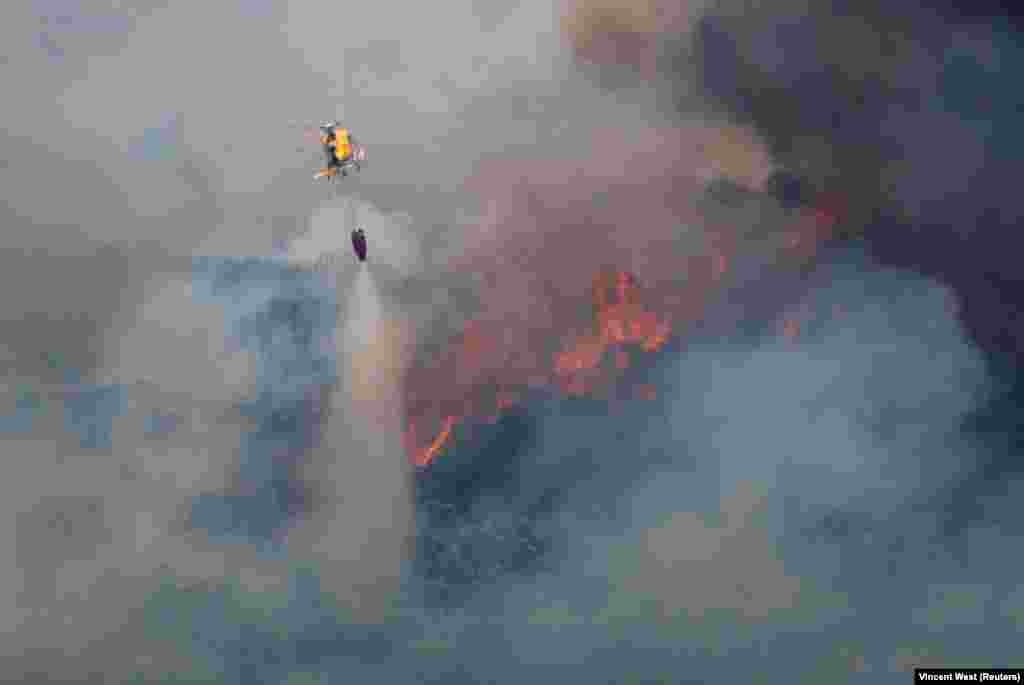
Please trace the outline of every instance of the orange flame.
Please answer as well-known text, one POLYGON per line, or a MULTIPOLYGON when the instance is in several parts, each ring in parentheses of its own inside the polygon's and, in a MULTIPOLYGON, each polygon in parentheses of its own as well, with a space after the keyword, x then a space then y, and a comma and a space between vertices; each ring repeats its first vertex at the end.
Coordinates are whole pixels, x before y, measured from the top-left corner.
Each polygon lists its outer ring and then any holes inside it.
MULTIPOLYGON (((595 273, 591 289, 592 316, 590 331, 573 333, 554 351, 542 351, 529 344, 517 346, 519 330, 507 326, 508 317, 471 321, 442 357, 418 369, 409 415, 411 424, 430 425, 443 415, 441 430, 427 447, 417 443, 410 427, 409 453, 416 466, 428 466, 448 448, 455 425, 465 416, 479 415, 495 422, 500 414, 520 401, 515 392, 524 387, 542 387, 553 383, 569 396, 583 396, 594 392, 632 364, 632 351, 655 352, 663 348, 676 332, 673 322, 695 321, 710 290, 723 283, 733 249, 727 230, 713 240, 710 255, 690 260, 680 268, 689 275, 690 290, 641 289, 635 276, 629 271, 604 268, 595 273), (648 305, 653 301, 661 302, 657 310, 648 305)), ((795 342, 801 335, 801 322, 795 317, 782 323, 782 335, 795 342)), ((635 399, 656 399, 655 387, 647 385, 637 388, 635 399)), ((819 236, 810 233, 810 245, 819 236)))
POLYGON ((657 351, 666 343, 671 332, 670 324, 645 308, 640 301, 640 290, 633 274, 625 271, 602 270, 595 276, 592 289, 596 333, 576 336, 568 347, 555 355, 555 370, 564 389, 572 395, 585 394, 592 388, 596 373, 610 348, 616 348, 614 356, 615 366, 622 370, 629 366, 629 355, 622 347, 635 344, 647 352, 657 351))
MULTIPOLYGON (((749 131, 702 128, 671 130, 643 130, 634 138, 619 130, 594 132, 594 156, 583 160, 487 161, 467 182, 467 188, 484 196, 484 229, 471 231, 451 269, 481 275, 478 294, 481 314, 435 356, 418 359, 406 369, 404 407, 410 431, 409 457, 419 465, 429 464, 451 444, 451 432, 461 417, 496 417, 520 400, 511 393, 531 388, 558 387, 572 395, 587 394, 611 382, 645 352, 659 351, 688 324, 700 322, 734 273, 757 246, 739 239, 742 233, 705 215, 691 199, 705 188, 705 167, 757 192, 772 168, 767 150, 749 131), (642 182, 624 182, 606 166, 609 156, 644 160, 636 166, 646 174, 642 182), (638 240, 636 207, 651 207, 638 240), (571 296, 573 289, 592 277, 591 288, 582 298, 571 296), (641 290, 632 271, 650 279, 641 290), (680 241, 680 226, 696 226, 680 241), (518 266, 525 260, 532 264, 528 274, 518 266), (412 428, 418 429, 421 441, 412 440, 412 428), (427 434, 437 437, 424 447, 427 434)), ((819 207, 799 212, 792 227, 795 239, 788 245, 771 242, 772 256, 780 251, 786 265, 805 267, 821 242, 828 239, 845 211, 841 199, 821 196, 819 207)), ((565 0, 579 6, 566 28, 580 47, 604 33, 617 33, 593 19, 613 4, 626 11, 632 6, 624 0, 565 0)), ((669 7, 680 0, 644 0, 645 6, 669 7)), ((650 37, 642 21, 627 33, 650 37)), ((609 392, 623 400, 632 395, 609 392)))
POLYGON ((444 450, 451 437, 453 430, 458 418, 450 416, 445 419, 442 429, 431 444, 427 447, 416 451, 414 458, 414 463, 420 467, 425 467, 434 461, 444 450))
MULTIPOLYGON (((533 351, 523 350, 521 359, 508 349, 509 338, 516 331, 496 328, 501 323, 485 320, 471 321, 443 358, 418 370, 416 388, 426 394, 411 394, 410 428, 406 433, 407 446, 412 460, 418 466, 427 466, 448 448, 455 425, 465 416, 478 413, 495 421, 499 414, 518 403, 520 386, 557 384, 567 395, 578 396, 593 392, 598 384, 610 379, 605 373, 628 368, 632 362, 630 348, 652 353, 665 345, 673 332, 668 318, 659 316, 645 306, 635 275, 627 271, 603 269, 594 277, 591 292, 593 310, 591 331, 572 336, 550 359, 547 377, 537 374, 533 351), (439 432, 428 447, 417 441, 416 429, 432 422, 429 416, 436 411, 446 417, 439 432), (433 395, 440 388, 444 388, 445 398, 433 395), (450 363, 456 363, 455 372, 451 371, 450 363)), ((642 396, 649 397, 651 393, 645 390, 642 396)))

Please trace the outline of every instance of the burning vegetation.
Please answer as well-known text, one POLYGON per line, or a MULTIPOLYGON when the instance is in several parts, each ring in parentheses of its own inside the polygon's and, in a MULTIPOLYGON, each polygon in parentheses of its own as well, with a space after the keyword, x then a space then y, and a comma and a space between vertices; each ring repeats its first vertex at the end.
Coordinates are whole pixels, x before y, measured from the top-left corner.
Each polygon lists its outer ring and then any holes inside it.
MULTIPOLYGON (((782 223, 750 238, 751 228, 707 216, 699 200, 709 191, 702 171, 715 159, 713 173, 733 178, 745 201, 773 202, 770 158, 752 134, 729 128, 698 127, 680 130, 641 130, 631 137, 605 130, 595 135, 594 159, 483 164, 468 185, 483 198, 483 223, 467 233, 463 251, 452 259, 450 269, 477 275, 478 313, 434 355, 414 359, 402 382, 409 456, 419 466, 429 465, 447 449, 468 420, 494 420, 534 389, 554 389, 573 397, 652 399, 658 394, 652 385, 618 392, 624 373, 706 318, 709 305, 731 298, 730 289, 750 261, 795 272, 812 263, 822 242, 830 238, 845 209, 839 196, 821 194, 784 208, 782 223), (630 158, 637 174, 626 181, 609 178, 607 158, 630 158)), ((794 339, 799 331, 784 325, 781 332, 794 339)))

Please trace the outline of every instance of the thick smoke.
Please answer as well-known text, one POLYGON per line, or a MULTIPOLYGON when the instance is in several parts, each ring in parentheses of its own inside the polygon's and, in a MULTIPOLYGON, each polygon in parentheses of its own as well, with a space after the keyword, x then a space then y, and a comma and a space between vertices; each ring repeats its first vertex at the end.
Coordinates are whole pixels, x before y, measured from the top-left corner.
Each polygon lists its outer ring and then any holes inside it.
POLYGON ((3 470, 2 679, 9 682, 152 681, 169 671, 231 682, 556 682, 788 681, 797 673, 820 682, 862 672, 895 682, 909 665, 1012 662, 1022 599, 1014 569, 1017 411, 1002 368, 1018 341, 1009 230, 1017 216, 1012 89, 1003 77, 1019 55, 1009 28, 949 28, 950 18, 906 7, 900 16, 846 4, 641 3, 642 13, 622 16, 624 3, 528 3, 516 8, 467 1, 450 5, 243 2, 126 10, 117 3, 38 3, 10 8, 2 24, 5 102, 3 357, 8 373, 3 470), (474 319, 502 343, 480 368, 527 384, 577 330, 593 325, 591 279, 603 268, 631 270, 651 298, 674 296, 680 336, 620 375, 631 401, 563 397, 551 384, 528 393, 494 423, 467 415, 448 451, 410 481, 401 436, 410 406, 428 415, 495 379, 456 365, 417 377, 474 319), (308 182, 320 159, 307 129, 325 117, 341 117, 369 146, 371 161, 357 179, 333 191, 308 182), (838 253, 790 248, 830 237, 836 218, 844 235, 865 241, 838 253), (352 223, 366 225, 372 262, 360 269, 346 250, 352 223))
POLYGON ((912 662, 1001 663, 1013 658, 1012 630, 1017 580, 986 562, 998 549, 997 515, 1008 499, 996 498, 958 541, 942 530, 951 486, 972 472, 984 448, 961 427, 991 396, 986 364, 949 311, 947 291, 910 273, 879 269, 855 250, 829 258, 810 278, 800 336, 734 337, 728 341, 695 339, 682 357, 667 356, 647 373, 658 379, 660 399, 624 406, 611 422, 602 402, 540 398, 457 447, 420 479, 418 561, 387 627, 368 631, 340 622, 335 609, 316 609, 299 579, 288 605, 231 637, 238 626, 202 620, 201 640, 223 645, 209 663, 242 681, 268 663, 240 652, 258 642, 280 659, 273 672, 359 673, 398 680, 591 679, 698 682, 722 671, 739 680, 792 672, 835 677, 863 671, 895 682, 912 662), (983 637, 976 635, 981 624, 997 629, 983 637), (272 637, 286 628, 295 640, 272 637))

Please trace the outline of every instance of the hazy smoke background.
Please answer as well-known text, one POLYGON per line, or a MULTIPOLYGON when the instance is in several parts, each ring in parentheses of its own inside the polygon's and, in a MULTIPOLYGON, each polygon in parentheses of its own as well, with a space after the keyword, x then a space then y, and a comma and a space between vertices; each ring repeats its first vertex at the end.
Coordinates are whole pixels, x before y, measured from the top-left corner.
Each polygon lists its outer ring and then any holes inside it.
POLYGON ((1018 159, 1018 35, 1006 18, 879 3, 543 3, 281 3, 250 0, 198 7, 59 1, 10 4, 0 24, 5 101, 2 301, 5 378, 0 575, 0 679, 12 682, 152 682, 172 673, 212 682, 667 682, 898 679, 915 663, 1013 664, 1024 599, 1018 578, 1019 407, 1018 159), (549 383, 492 423, 482 403, 448 452, 419 474, 406 467, 401 437, 407 418, 436 419, 492 381, 528 383, 576 326, 591 324, 591 279, 603 267, 631 270, 650 294, 677 296, 691 317, 670 344, 621 376, 623 395, 653 385, 653 400, 567 399, 549 383), (342 118, 370 148, 371 164, 341 190, 311 184, 319 156, 308 129, 328 117, 342 118), (479 357, 419 375, 472 321, 498 342, 479 357), (815 209, 841 218, 831 239, 817 228, 803 240, 821 243, 811 260, 786 246, 815 209), (348 258, 349 223, 365 224, 372 257, 367 271, 348 258), (718 249, 729 262, 719 281, 707 267, 718 249))

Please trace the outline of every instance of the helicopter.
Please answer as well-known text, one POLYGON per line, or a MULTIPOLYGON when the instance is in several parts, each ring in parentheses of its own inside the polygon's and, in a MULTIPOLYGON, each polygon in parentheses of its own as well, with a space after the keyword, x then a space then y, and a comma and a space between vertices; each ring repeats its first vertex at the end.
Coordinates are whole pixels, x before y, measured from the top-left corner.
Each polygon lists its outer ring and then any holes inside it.
POLYGON ((314 175, 315 181, 324 178, 333 180, 339 176, 346 177, 350 170, 361 171, 362 165, 367 159, 366 149, 363 145, 356 141, 349 130, 342 127, 338 121, 329 121, 321 124, 319 141, 323 150, 326 166, 314 175))

